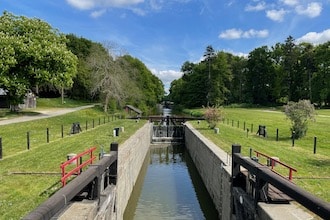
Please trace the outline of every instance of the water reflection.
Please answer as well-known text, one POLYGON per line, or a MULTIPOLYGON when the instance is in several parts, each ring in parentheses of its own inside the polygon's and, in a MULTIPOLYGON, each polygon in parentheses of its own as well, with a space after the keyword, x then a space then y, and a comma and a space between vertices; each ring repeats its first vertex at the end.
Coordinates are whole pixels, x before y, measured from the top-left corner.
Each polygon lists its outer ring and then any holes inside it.
POLYGON ((172 219, 199 219, 217 219, 217 213, 197 171, 193 164, 189 155, 185 150, 184 146, 172 146, 168 147, 157 148, 151 147, 149 156, 146 162, 150 165, 142 172, 143 177, 145 172, 144 181, 139 180, 135 188, 124 215, 124 220, 130 220, 165 219, 163 220, 172 219), (132 197, 139 197, 138 199, 132 197))

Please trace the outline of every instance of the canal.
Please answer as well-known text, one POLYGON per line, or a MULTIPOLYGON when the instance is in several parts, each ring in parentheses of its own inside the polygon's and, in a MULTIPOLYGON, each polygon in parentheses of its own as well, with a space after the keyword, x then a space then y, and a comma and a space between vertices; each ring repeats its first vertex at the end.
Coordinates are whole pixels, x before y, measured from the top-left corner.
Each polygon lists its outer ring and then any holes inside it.
POLYGON ((162 220, 177 219, 184 220, 218 219, 218 214, 198 172, 193 163, 188 153, 183 145, 164 146, 158 145, 152 145, 146 158, 138 179, 132 193, 124 214, 124 220, 144 220, 153 219, 162 220))

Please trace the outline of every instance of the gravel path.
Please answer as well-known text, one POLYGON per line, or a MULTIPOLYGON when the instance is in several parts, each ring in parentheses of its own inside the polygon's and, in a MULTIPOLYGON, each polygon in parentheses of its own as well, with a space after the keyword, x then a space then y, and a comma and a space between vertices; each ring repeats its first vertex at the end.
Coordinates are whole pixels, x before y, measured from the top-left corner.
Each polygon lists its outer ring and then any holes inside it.
POLYGON ((9 119, 5 119, 1 120, 0 118, 0 125, 5 125, 10 124, 23 122, 41 119, 58 116, 61 115, 88 108, 91 108, 95 106, 93 105, 89 105, 85 106, 82 106, 74 108, 57 109, 41 110, 36 112, 40 113, 39 115, 27 116, 23 116, 9 119))

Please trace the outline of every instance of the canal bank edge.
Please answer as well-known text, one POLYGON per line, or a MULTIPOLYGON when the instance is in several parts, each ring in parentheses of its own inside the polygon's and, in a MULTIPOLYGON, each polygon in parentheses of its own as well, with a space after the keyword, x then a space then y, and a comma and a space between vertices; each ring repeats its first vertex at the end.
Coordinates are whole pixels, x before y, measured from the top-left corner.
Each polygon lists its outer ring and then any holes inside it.
MULTIPOLYGON (((231 196, 231 156, 230 156, 218 146, 202 135, 190 124, 186 122, 185 133, 185 141, 187 149, 196 167, 199 172, 219 214, 219 219, 224 220, 233 219, 232 213, 231 196)), ((311 215, 294 203, 277 205, 258 202, 258 209, 259 219, 265 220, 288 219, 292 220, 305 219, 314 219, 311 215)))
POLYGON ((146 123, 143 127, 138 130, 135 134, 119 146, 118 155, 118 167, 117 186, 116 209, 117 220, 122 220, 123 218, 124 212, 130 198, 134 186, 139 174, 145 158, 148 152, 151 140, 151 135, 150 131, 152 130, 152 123, 146 123))

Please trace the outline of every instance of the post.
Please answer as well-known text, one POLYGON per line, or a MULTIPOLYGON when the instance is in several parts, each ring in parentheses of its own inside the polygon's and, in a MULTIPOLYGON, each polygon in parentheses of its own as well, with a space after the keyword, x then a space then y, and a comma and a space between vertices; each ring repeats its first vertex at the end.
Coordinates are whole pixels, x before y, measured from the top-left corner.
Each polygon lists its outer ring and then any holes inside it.
POLYGON ((88 121, 86 119, 86 132, 88 129, 88 121))
POLYGON ((276 141, 280 140, 279 139, 279 129, 277 127, 276 134, 276 141))
POLYGON ((65 126, 61 125, 61 136, 63 139, 64 135, 64 127, 65 126))
POLYGON ((253 150, 254 149, 250 148, 249 151, 250 158, 252 158, 252 154, 253 150))
POLYGON ((238 175, 240 171, 240 165, 235 162, 235 153, 241 153, 241 145, 237 144, 233 144, 232 147, 232 178, 235 179, 236 177, 236 175, 238 175))
POLYGON ((243 130, 247 129, 246 128, 246 122, 244 120, 243 130))
POLYGON ((234 120, 232 120, 232 128, 234 125, 234 120))
POLYGON ((106 122, 105 121, 105 117, 104 115, 103 121, 104 125, 106 122))
POLYGON ((292 147, 294 147, 295 141, 295 131, 292 131, 292 147))
POLYGON ((314 140, 314 154, 316 154, 316 149, 317 141, 317 137, 315 135, 314 140))
POLYGON ((116 142, 112 142, 110 145, 110 151, 118 151, 118 143, 116 142))
POLYGON ((253 131, 253 124, 251 124, 251 134, 253 131))
POLYGON ((92 128, 94 128, 94 118, 92 121, 92 128))
POLYGON ((100 117, 99 120, 99 126, 101 122, 101 121, 100 117))
POLYGON ((30 147, 30 135, 28 131, 27 133, 27 148, 29 151, 30 147))
POLYGON ((47 143, 49 143, 49 128, 46 129, 47 143))
POLYGON ((237 128, 239 128, 239 119, 237 123, 237 128))
POLYGON ((246 129, 247 133, 247 137, 248 137, 249 129, 246 129))
POLYGON ((0 160, 2 160, 2 137, 0 137, 0 160))

